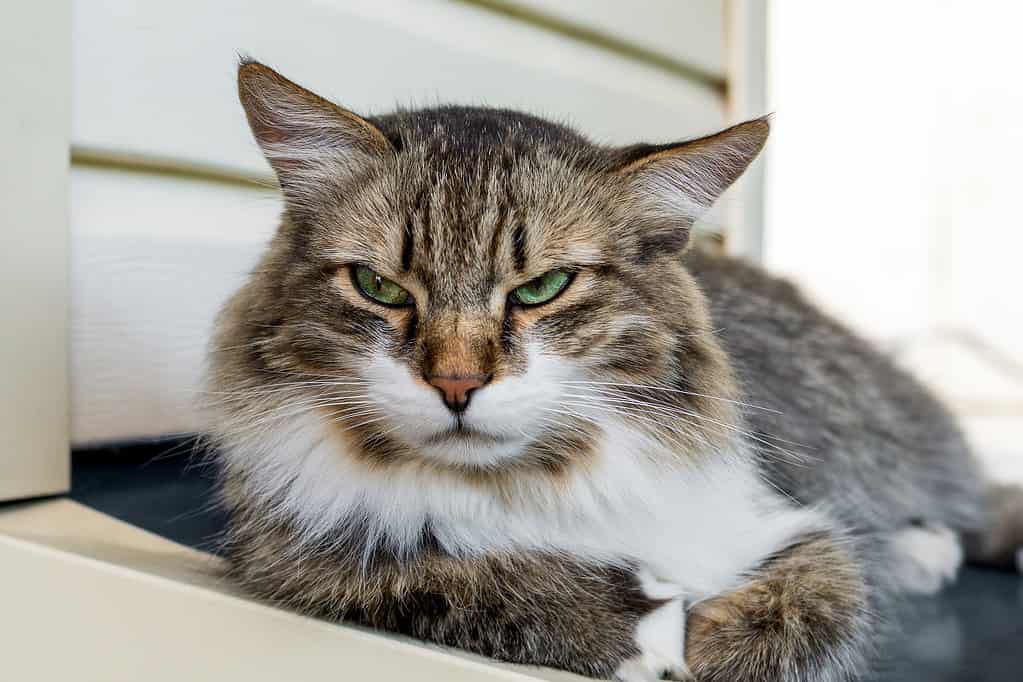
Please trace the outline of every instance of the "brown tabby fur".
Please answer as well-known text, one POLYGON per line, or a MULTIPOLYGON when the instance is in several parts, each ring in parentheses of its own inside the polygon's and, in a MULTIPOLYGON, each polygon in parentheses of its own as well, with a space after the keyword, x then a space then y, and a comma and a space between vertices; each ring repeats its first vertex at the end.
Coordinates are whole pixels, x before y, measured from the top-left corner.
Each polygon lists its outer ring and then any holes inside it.
POLYGON ((868 604, 863 575, 850 553, 850 547, 826 535, 808 538, 771 558, 744 584, 731 593, 697 604, 690 613, 686 650, 689 667, 698 679, 705 682, 731 682, 735 680, 792 680, 815 679, 843 662, 834 660, 864 637, 861 627, 868 620, 868 604))
MULTIPOLYGON (((418 376, 459 371, 490 376, 491 383, 523 371, 525 359, 521 340, 527 332, 542 332, 567 358, 600 358, 596 369, 613 381, 655 383, 674 376, 688 395, 654 392, 636 397, 683 408, 708 418, 688 428, 643 422, 677 445, 679 456, 705 451, 705 445, 731 434, 718 424, 735 421, 728 399, 736 393, 727 360, 713 336, 701 293, 680 262, 664 244, 687 234, 686 226, 637 223, 627 180, 646 154, 661 148, 606 149, 591 145, 571 130, 508 112, 452 108, 369 119, 402 153, 402 170, 395 173, 369 166, 352 192, 309 197, 305 187, 278 166, 283 191, 293 204, 253 278, 222 313, 218 345, 255 344, 259 352, 224 354, 214 368, 213 387, 218 390, 253 389, 299 375, 311 378, 352 375, 351 357, 359 357, 365 334, 394 333, 396 354, 418 376), (466 297, 473 292, 512 288, 558 265, 581 268, 572 287, 551 304, 506 314, 466 297), (361 260, 404 284, 420 303, 414 308, 387 309, 368 301, 354 290, 345 263, 361 260), (615 328, 616 320, 638 309, 658 318, 648 329, 615 328)), ((531 466, 555 473, 574 459, 585 461, 590 423, 573 423, 544 442, 535 442, 513 468, 531 466)), ((338 415, 375 467, 420 460, 397 440, 338 415)), ((243 102, 256 98, 249 91, 284 79, 260 64, 245 64, 240 89, 243 102)), ((471 478, 504 477, 506 472, 457 471, 471 478)), ((748 135, 766 135, 766 122, 752 121, 748 135)))
POLYGON ((610 678, 621 661, 637 654, 632 636, 639 619, 661 603, 645 597, 629 567, 585 565, 568 557, 537 553, 490 555, 471 559, 450 557, 438 551, 425 539, 423 549, 413 561, 402 561, 382 553, 363 563, 360 547, 338 540, 313 548, 295 546, 295 528, 267 523, 265 511, 232 505, 229 577, 266 600, 306 614, 331 620, 343 620, 468 650, 504 661, 553 666, 596 677, 610 678))
POLYGON ((984 530, 971 532, 965 535, 965 550, 972 561, 1006 570, 1016 570, 1023 571, 1023 561, 1020 554, 1023 543, 1023 486, 1008 484, 1003 484, 990 487, 986 500, 991 525, 984 530))
MULTIPOLYGON (((280 229, 249 281, 228 303, 218 321, 210 370, 212 443, 237 455, 222 459, 225 502, 231 517, 226 549, 233 577, 259 597, 320 617, 348 620, 513 661, 548 665, 607 678, 636 653, 636 623, 662 603, 644 595, 635 566, 530 550, 458 556, 443 551, 427 520, 415 548, 400 552, 369 535, 357 515, 313 538, 261 481, 273 463, 244 457, 274 434, 277 415, 300 407, 335 425, 327 436, 359 471, 394 476, 407 472, 485 491, 505 509, 536 504, 536 490, 558 490, 572 474, 592 466, 602 439, 596 422, 569 415, 526 444, 516 457, 488 467, 423 457, 411 443, 345 402, 373 400, 357 388, 338 387, 380 352, 409 369, 423 387, 432 374, 479 374, 496 386, 527 371, 527 339, 540 335, 550 347, 613 385, 615 416, 668 447, 674 458, 664 469, 724 456, 738 441, 761 460, 763 474, 801 503, 834 502, 840 522, 853 530, 887 532, 917 521, 909 512, 958 530, 979 526, 979 478, 951 418, 929 395, 862 342, 804 302, 789 286, 731 261, 682 256, 695 213, 666 197, 665 183, 699 207, 707 205, 737 177, 767 139, 767 120, 751 121, 695 142, 615 148, 596 146, 566 127, 512 111, 447 106, 363 119, 299 87, 261 64, 245 61, 239 72, 239 92, 252 128, 277 173, 287 204, 280 229), (351 265, 365 265, 409 290, 416 306, 391 309, 371 302, 352 284, 351 265), (571 271, 574 282, 552 302, 533 308, 513 306, 506 293, 556 267, 571 271), (767 411, 748 414, 736 401, 750 391, 767 411), (812 453, 788 451, 789 441, 814 443, 812 453), (881 483, 875 472, 898 472, 898 483, 881 483), (714 319, 697 279, 709 291, 714 319)), ((824 682, 853 679, 863 668, 884 561, 841 533, 822 530, 769 557, 740 587, 696 605, 687 641, 689 665, 700 680, 745 682, 791 679, 824 682)))

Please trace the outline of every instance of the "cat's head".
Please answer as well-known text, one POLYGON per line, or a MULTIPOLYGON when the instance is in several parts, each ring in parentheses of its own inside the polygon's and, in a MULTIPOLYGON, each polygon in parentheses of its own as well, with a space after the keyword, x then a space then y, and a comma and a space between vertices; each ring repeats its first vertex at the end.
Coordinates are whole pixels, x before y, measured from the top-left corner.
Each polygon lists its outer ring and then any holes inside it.
POLYGON ((311 412, 335 426, 352 450, 376 464, 414 459, 467 470, 536 465, 552 469, 581 458, 599 441, 602 421, 622 419, 667 438, 707 439, 692 411, 711 420, 724 418, 732 381, 708 325, 702 297, 680 261, 694 220, 739 176, 763 145, 769 129, 765 120, 752 120, 709 137, 684 143, 613 148, 595 145, 564 126, 513 111, 448 106, 364 119, 294 84, 262 64, 247 61, 239 70, 239 93, 255 138, 276 172, 285 200, 285 220, 266 257, 224 316, 213 368, 221 389, 249 392, 255 406, 280 403, 279 409, 311 412))

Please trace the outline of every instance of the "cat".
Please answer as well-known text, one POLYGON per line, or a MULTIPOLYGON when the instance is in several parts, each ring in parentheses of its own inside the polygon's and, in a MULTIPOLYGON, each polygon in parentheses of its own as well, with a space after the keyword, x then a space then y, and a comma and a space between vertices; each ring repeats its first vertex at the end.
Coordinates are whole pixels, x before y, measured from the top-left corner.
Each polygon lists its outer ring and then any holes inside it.
POLYGON ((209 360, 209 434, 222 471, 222 496, 230 518, 225 548, 231 576, 257 597, 318 617, 364 624, 518 663, 548 665, 603 679, 853 680, 865 670, 889 594, 932 591, 953 578, 962 560, 961 533, 993 556, 1020 544, 1022 534, 1005 533, 992 548, 985 481, 952 417, 928 392, 867 344, 807 303, 795 288, 751 266, 689 248, 691 225, 757 156, 769 135, 768 119, 754 119, 701 139, 667 145, 598 146, 568 127, 510 110, 447 106, 363 118, 306 90, 256 61, 242 61, 238 93, 255 138, 276 173, 286 204, 280 227, 261 261, 218 318, 209 360))

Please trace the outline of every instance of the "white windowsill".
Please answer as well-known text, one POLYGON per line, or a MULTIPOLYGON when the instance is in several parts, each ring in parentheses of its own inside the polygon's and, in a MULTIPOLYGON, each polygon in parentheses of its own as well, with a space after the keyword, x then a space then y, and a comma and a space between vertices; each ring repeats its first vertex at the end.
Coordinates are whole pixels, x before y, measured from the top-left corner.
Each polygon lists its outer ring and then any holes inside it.
POLYGON ((258 681, 321 679, 382 680, 431 679, 455 682, 473 680, 572 680, 581 678, 558 671, 505 665, 401 638, 310 619, 250 601, 216 577, 217 558, 163 539, 66 499, 9 506, 0 510, 0 563, 4 568, 4 580, 0 582, 0 599, 5 617, 0 620, 0 637, 5 653, 0 663, 0 679, 148 680, 152 682, 215 679, 258 681))

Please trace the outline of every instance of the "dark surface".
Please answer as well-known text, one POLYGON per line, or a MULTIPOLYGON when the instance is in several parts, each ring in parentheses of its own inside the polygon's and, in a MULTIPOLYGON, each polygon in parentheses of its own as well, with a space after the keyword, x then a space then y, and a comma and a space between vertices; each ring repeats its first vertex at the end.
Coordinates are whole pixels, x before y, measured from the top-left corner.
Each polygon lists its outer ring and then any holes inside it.
MULTIPOLYGON (((901 632, 884 649, 877 673, 870 678, 876 682, 1023 682, 1023 577, 972 568, 963 571, 957 584, 936 597, 917 599, 901 608, 898 619, 901 632)), ((217 551, 217 540, 226 518, 215 502, 215 472, 193 451, 192 442, 185 439, 111 448, 76 451, 73 458, 72 499, 180 543, 212 552, 217 551)))
POLYGON ((225 525, 226 517, 215 502, 216 475, 213 468, 196 449, 192 440, 177 439, 138 444, 73 451, 71 498, 95 509, 180 543, 207 551, 216 552, 220 533, 225 525))

